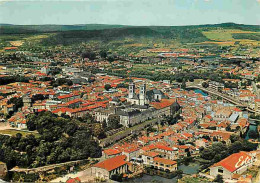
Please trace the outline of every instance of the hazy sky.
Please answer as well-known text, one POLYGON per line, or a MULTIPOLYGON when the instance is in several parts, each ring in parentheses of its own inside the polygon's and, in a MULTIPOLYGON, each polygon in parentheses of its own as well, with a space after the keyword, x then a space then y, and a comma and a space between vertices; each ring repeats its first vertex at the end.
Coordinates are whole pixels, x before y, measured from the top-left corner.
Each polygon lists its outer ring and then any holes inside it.
POLYGON ((21 24, 90 24, 94 23, 103 24, 145 25, 184 25, 207 24, 230 22, 260 25, 260 0, 0 0, 0 23, 21 24))

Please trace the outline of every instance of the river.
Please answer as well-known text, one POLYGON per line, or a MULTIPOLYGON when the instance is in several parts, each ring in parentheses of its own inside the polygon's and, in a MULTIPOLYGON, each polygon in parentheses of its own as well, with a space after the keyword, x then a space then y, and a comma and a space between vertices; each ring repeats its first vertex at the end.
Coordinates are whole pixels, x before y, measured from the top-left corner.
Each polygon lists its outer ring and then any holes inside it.
POLYGON ((195 89, 194 92, 197 93, 202 94, 204 96, 208 96, 208 94, 199 89, 195 89))
POLYGON ((256 131, 257 129, 257 125, 250 124, 249 128, 246 135, 245 140, 248 140, 249 139, 249 135, 248 137, 250 131, 256 131))

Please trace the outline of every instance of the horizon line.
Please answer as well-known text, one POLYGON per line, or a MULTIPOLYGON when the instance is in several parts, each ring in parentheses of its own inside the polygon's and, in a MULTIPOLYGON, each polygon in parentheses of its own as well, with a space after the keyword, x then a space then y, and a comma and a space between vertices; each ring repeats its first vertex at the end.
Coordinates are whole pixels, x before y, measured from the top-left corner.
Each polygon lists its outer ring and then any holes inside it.
POLYGON ((117 26, 134 26, 138 27, 147 26, 160 26, 164 27, 181 26, 192 26, 209 25, 215 25, 228 24, 245 25, 260 26, 260 24, 247 24, 231 22, 224 22, 222 23, 213 23, 199 24, 195 24, 177 25, 139 25, 121 24, 111 24, 99 23, 77 24, 45 24, 20 24, 4 23, 0 23, 0 26, 6 25, 7 26, 39 26, 51 25, 62 26, 76 26, 93 25, 100 25, 117 26))

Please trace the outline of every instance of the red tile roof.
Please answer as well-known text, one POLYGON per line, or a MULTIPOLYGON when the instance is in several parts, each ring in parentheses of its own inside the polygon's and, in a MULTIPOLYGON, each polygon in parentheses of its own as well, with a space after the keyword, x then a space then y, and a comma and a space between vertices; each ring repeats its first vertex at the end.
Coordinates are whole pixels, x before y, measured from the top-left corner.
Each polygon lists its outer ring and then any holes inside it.
POLYGON ((105 149, 104 152, 105 154, 110 155, 120 154, 122 152, 116 149, 105 149))
POLYGON ((159 155, 159 153, 150 151, 148 152, 144 152, 143 155, 151 157, 155 157, 159 155))
POLYGON ((158 157, 155 157, 154 160, 155 162, 162 163, 168 165, 172 165, 177 164, 177 162, 172 160, 162 158, 158 157))
POLYGON ((106 169, 107 171, 111 171, 126 164, 127 162, 125 161, 126 157, 125 155, 121 155, 119 156, 118 156, 105 160, 94 165, 94 167, 103 168, 101 169, 106 169))
POLYGON ((168 151, 172 151, 174 150, 170 147, 169 147, 162 145, 157 145, 157 148, 160 149, 168 151))
POLYGON ((241 151, 241 152, 233 154, 222 160, 220 162, 216 163, 213 165, 211 166, 214 167, 221 166, 231 172, 233 172, 239 168, 246 164, 251 160, 251 156, 250 156, 245 152, 241 151))

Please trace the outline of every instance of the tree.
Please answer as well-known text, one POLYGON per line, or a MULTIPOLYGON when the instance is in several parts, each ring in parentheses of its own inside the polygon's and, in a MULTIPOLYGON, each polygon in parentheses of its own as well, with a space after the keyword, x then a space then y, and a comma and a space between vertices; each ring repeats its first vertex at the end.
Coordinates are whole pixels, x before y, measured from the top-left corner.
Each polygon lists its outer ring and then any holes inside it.
POLYGON ((116 115, 110 115, 108 118, 108 127, 111 129, 116 129, 121 127, 122 125, 120 123, 120 116, 116 115))
POLYGON ((230 153, 236 153, 242 150, 242 143, 240 141, 236 141, 230 145, 229 149, 230 153))
POLYGON ((181 86, 182 89, 185 89, 186 88, 186 84, 185 80, 183 80, 181 86))
POLYGON ((110 56, 109 55, 108 60, 110 63, 114 61, 115 60, 114 56, 110 56))
POLYGON ((104 88, 108 91, 108 90, 112 88, 110 84, 106 84, 104 88))
POLYGON ((249 138, 253 139, 257 139, 259 136, 258 132, 255 130, 249 130, 248 134, 249 138))
POLYGON ((194 82, 194 77, 192 76, 190 76, 189 79, 190 82, 194 82))
POLYGON ((32 101, 34 102, 40 100, 44 100, 45 99, 44 95, 40 94, 36 94, 32 96, 32 101))
POLYGON ((205 88, 209 87, 209 84, 206 82, 204 82, 203 81, 202 86, 205 88))
POLYGON ((217 142, 218 140, 216 136, 214 136, 213 139, 214 142, 217 142))
POLYGON ((224 183, 222 175, 220 175, 218 174, 214 180, 213 181, 213 182, 224 183))
POLYGON ((105 50, 101 50, 100 53, 101 58, 106 58, 107 56, 107 52, 105 50))
POLYGON ((231 143, 235 143, 234 142, 239 140, 240 138, 238 135, 234 134, 233 133, 230 137, 231 143))
POLYGON ((18 97, 14 97, 10 99, 10 101, 9 99, 7 103, 10 104, 14 104, 14 110, 17 111, 19 107, 20 108, 23 107, 23 103, 22 98, 18 97))
POLYGON ((227 127, 226 126, 226 131, 231 131, 231 125, 229 123, 227 127))
POLYGON ((104 128, 102 128, 102 124, 98 123, 94 123, 92 126, 93 135, 96 137, 98 137, 100 139, 107 137, 106 136, 104 132, 104 128))
MULTIPOLYGON (((32 135, 28 135, 24 137, 19 133, 15 136, 10 137, 0 135, 0 161, 6 162, 9 169, 15 166, 28 167, 34 167, 43 166, 49 164, 59 163, 72 160, 77 160, 86 159, 89 157, 96 158, 101 156, 101 148, 96 141, 92 139, 93 134, 89 124, 85 124, 75 119, 59 117, 49 112, 42 112, 40 113, 29 114, 27 118, 28 122, 28 128, 31 130, 36 130, 39 132, 40 136, 36 138, 32 135), (20 153, 25 152, 27 153, 20 153)), ((102 129, 99 125, 98 130, 102 129)))
POLYGON ((82 53, 82 58, 85 59, 83 58, 88 58, 90 60, 94 60, 96 58, 96 54, 95 53, 90 51, 85 51, 87 52, 82 53))
POLYGON ((107 123, 105 119, 102 123, 102 128, 106 130, 107 126, 107 123))

